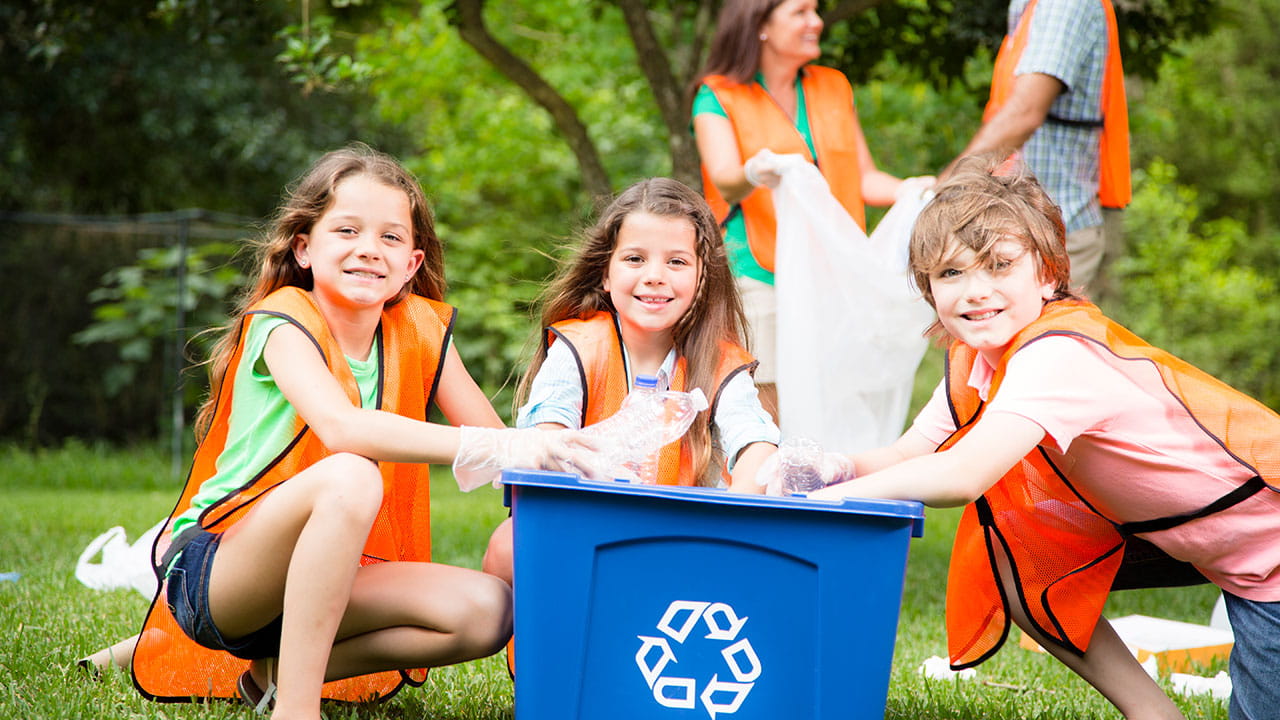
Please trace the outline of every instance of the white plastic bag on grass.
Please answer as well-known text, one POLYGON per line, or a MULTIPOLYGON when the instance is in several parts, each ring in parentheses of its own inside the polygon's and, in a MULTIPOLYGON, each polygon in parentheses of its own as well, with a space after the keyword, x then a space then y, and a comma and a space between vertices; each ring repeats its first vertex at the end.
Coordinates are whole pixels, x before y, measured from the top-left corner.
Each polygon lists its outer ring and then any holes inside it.
POLYGON ((95 590, 109 590, 119 588, 133 588, 149 599, 155 596, 157 581, 151 562, 152 547, 157 535, 165 525, 166 520, 161 520, 131 544, 127 542, 125 530, 120 526, 113 527, 92 540, 78 558, 74 576, 82 583, 95 590), (93 561, 100 556, 100 561, 93 561))
POLYGON ((778 386, 782 434, 811 438, 829 450, 850 453, 888 445, 903 431, 916 371, 927 344, 922 335, 935 315, 906 275, 905 249, 913 222, 926 201, 918 195, 899 203, 870 240, 838 202, 816 167, 802 160, 779 155, 782 180, 773 192, 777 218, 776 269, 778 386))

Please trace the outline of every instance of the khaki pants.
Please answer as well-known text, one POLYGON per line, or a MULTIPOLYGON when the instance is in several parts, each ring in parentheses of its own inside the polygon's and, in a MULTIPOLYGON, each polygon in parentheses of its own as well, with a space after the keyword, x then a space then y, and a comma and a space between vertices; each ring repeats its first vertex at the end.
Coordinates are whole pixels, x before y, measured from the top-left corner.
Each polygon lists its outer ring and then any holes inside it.
POLYGON ((775 286, 750 278, 739 276, 736 280, 748 326, 747 330, 749 346, 748 350, 757 360, 759 364, 754 374, 756 384, 772 384, 777 382, 777 362, 776 358, 777 330, 776 312, 777 304, 775 286))
POLYGON ((1100 225, 1071 232, 1067 235, 1066 244, 1071 263, 1071 284, 1073 288, 1082 291, 1088 296, 1104 297, 1113 291, 1104 268, 1105 262, 1112 261, 1124 254, 1123 221, 1123 210, 1106 208, 1103 212, 1104 222, 1100 225))

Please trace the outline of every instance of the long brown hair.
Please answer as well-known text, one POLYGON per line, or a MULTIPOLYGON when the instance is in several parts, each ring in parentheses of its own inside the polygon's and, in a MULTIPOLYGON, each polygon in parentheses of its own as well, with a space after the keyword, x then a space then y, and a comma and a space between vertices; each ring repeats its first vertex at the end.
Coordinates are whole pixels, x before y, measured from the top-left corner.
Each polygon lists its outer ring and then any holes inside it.
POLYGON ((312 271, 298 264, 293 253, 294 240, 300 234, 309 233, 315 223, 331 205, 338 185, 347 178, 363 175, 404 192, 409 197, 414 247, 426 253, 422 264, 398 295, 387 302, 387 306, 395 305, 410 293, 442 301, 446 287, 441 243, 435 232, 433 218, 424 194, 417 180, 393 158, 362 143, 356 143, 323 155, 289 187, 267 230, 253 245, 256 277, 239 298, 236 310, 209 357, 210 393, 198 412, 195 426, 197 438, 202 438, 208 429, 226 371, 239 339, 237 331, 248 309, 282 287, 293 286, 308 290, 313 286, 312 271))
POLYGON ((694 94, 707 75, 723 75, 738 83, 745 84, 751 82, 760 68, 762 45, 759 35, 768 18, 783 0, 727 0, 720 12, 706 61, 689 88, 690 95, 694 94))
MULTIPOLYGON (((720 358, 720 345, 724 340, 743 346, 746 323, 736 286, 733 281, 719 228, 704 198, 686 185, 670 178, 650 178, 632 185, 617 196, 601 214, 596 223, 584 232, 574 252, 542 294, 535 355, 517 387, 516 400, 517 406, 527 399, 531 384, 546 358, 545 328, 565 319, 588 317, 599 311, 616 311, 603 285, 622 224, 628 215, 639 212, 666 218, 684 218, 694 227, 700 272, 693 302, 674 328, 674 349, 686 364, 686 389, 703 388, 705 392, 715 392, 715 374, 720 358)), ((709 413, 699 413, 685 439, 691 451, 697 476, 701 484, 714 484, 719 478, 718 467, 713 466, 709 413)))
MULTIPOLYGON (((931 275, 951 260, 962 247, 971 250, 981 263, 991 260, 993 246, 1002 241, 1011 239, 1031 251, 1038 273, 1055 285, 1054 299, 1080 297, 1070 286, 1070 261, 1066 249, 1065 228, 1060 209, 1054 204, 1035 177, 1020 160, 1010 160, 997 152, 961 158, 949 178, 935 188, 935 196, 921 212, 913 227, 909 248, 909 268, 917 285, 930 305, 936 307, 929 280, 931 275)), ((936 319, 926 334, 941 339, 947 339, 947 334, 936 319)))

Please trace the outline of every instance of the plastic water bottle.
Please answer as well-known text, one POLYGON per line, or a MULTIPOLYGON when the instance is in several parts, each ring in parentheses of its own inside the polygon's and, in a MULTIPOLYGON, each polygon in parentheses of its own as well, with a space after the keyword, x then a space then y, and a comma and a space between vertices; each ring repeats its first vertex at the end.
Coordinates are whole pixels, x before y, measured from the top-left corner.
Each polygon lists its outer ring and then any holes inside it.
POLYGON ((786 438, 779 446, 779 458, 782 489, 783 494, 807 493, 823 488, 824 484, 820 469, 823 459, 823 449, 817 442, 802 437, 786 438))
POLYGON ((637 375, 633 389, 624 400, 620 409, 614 415, 583 430, 587 433, 603 440, 601 450, 612 467, 616 477, 644 484, 657 484, 658 454, 664 446, 682 437, 692 423, 697 413, 709 406, 700 388, 691 392, 661 391, 657 390, 657 377, 650 375, 637 375))
POLYGON ((665 444, 661 442, 662 426, 665 414, 657 388, 658 377, 651 375, 637 375, 632 390, 624 401, 624 408, 628 405, 636 406, 639 419, 651 418, 652 422, 641 424, 633 429, 636 433, 636 451, 644 454, 634 468, 640 484, 657 484, 658 456, 661 449, 665 444))

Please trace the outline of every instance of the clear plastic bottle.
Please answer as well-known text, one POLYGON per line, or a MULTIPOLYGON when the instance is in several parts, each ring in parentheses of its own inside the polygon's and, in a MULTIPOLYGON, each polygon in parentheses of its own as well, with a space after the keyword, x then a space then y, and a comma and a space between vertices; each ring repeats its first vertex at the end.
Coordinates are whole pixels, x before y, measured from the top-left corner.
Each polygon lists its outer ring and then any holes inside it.
POLYGON ((620 409, 614 415, 584 429, 587 433, 603 440, 601 451, 612 466, 616 477, 644 484, 655 484, 657 480, 657 463, 660 450, 666 445, 682 437, 698 412, 707 408, 707 400, 699 388, 691 392, 661 391, 657 390, 657 377, 650 375, 637 375, 633 389, 624 400, 620 409))
POLYGON ((816 442, 802 437, 785 438, 779 446, 779 457, 782 491, 784 495, 807 493, 823 488, 824 484, 820 469, 823 461, 823 450, 816 442))
POLYGON ((662 430, 661 423, 665 414, 662 408, 657 388, 658 377, 651 375, 636 375, 632 390, 624 400, 624 408, 631 406, 637 409, 637 423, 630 430, 635 434, 636 453, 641 455, 638 460, 634 459, 628 468, 634 470, 640 484, 657 484, 658 456, 663 444, 660 440, 662 430), (650 422, 643 422, 647 418, 650 422))

